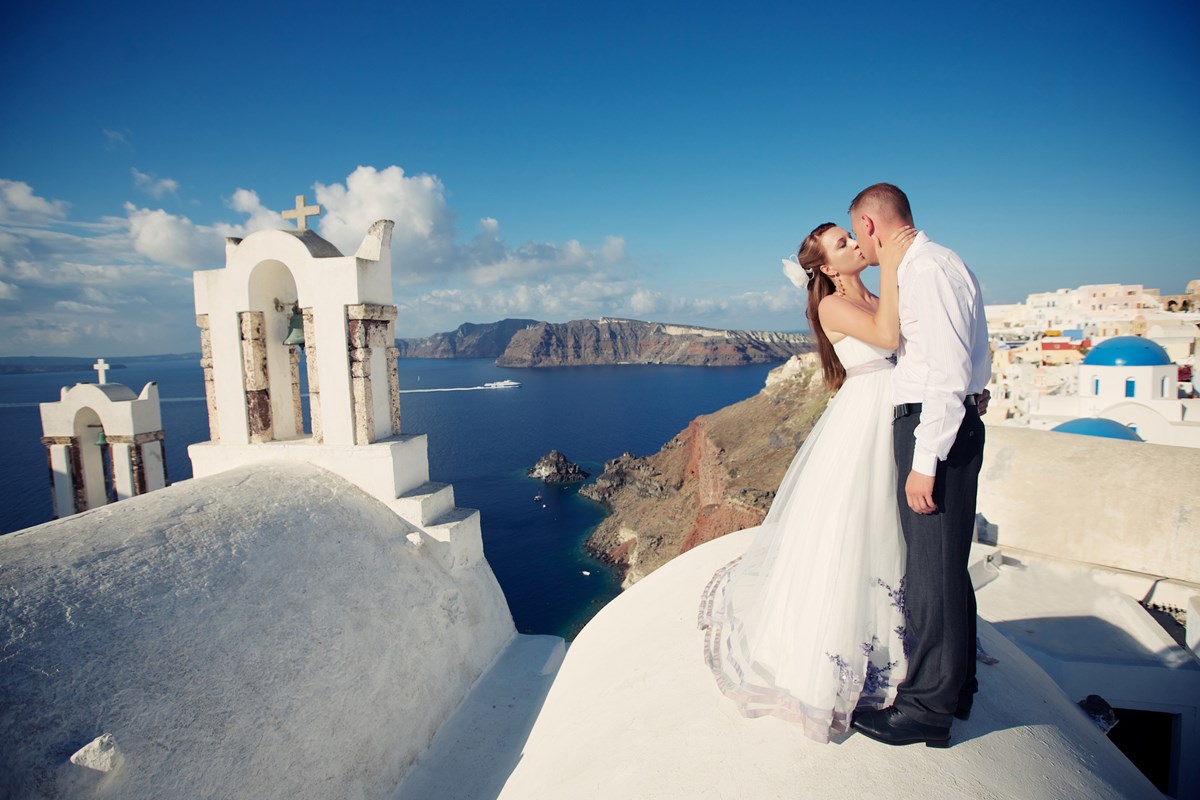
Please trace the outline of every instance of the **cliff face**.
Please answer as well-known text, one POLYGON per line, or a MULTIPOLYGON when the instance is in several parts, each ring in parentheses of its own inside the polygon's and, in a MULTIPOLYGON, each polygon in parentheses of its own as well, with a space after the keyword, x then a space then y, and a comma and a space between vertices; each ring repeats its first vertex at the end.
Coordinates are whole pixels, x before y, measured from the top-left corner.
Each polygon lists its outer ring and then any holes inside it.
POLYGON ((806 334, 721 330, 627 320, 602 318, 598 320, 578 320, 562 324, 538 323, 516 332, 497 362, 500 366, 519 367, 561 366, 599 364, 668 364, 698 366, 721 366, 784 361, 790 357, 811 350, 811 341, 806 334))
POLYGON ((536 320, 520 319, 506 319, 495 323, 481 324, 465 323, 454 331, 436 334, 427 338, 399 339, 396 343, 402 358, 496 358, 502 354, 515 333, 529 326, 539 324, 536 320))
POLYGON ((626 454, 609 462, 595 484, 585 487, 580 493, 606 504, 612 512, 584 543, 587 551, 625 571, 624 585, 629 586, 675 556, 709 540, 762 522, 791 459, 829 401, 814 354, 794 359, 771 373, 766 387, 752 398, 698 418, 649 458, 626 454))

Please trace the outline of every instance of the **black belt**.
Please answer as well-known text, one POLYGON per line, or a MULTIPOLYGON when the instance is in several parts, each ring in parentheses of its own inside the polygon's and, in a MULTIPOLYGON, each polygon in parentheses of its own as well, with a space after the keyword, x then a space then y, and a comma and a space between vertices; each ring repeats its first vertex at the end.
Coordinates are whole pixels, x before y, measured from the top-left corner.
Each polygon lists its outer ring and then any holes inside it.
MULTIPOLYGON (((922 403, 906 403, 894 405, 894 419, 899 419, 915 413, 919 413, 922 409, 922 403)), ((980 394, 968 394, 964 399, 964 405, 970 407, 977 407, 980 394)))

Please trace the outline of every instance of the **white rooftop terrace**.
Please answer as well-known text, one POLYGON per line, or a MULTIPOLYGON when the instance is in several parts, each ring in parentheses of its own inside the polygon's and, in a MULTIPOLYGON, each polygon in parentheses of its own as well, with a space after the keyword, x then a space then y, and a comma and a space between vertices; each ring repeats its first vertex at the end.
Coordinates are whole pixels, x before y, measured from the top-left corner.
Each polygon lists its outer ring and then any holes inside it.
MULTIPOLYGON (((537 672, 544 658, 502 658, 438 737, 393 800, 427 797, 484 798, 521 798, 754 798, 839 797, 1020 798, 1037 797, 1158 798, 1160 794, 1035 663, 987 622, 980 625, 982 645, 999 663, 979 666, 981 687, 970 722, 955 722, 951 748, 889 747, 856 735, 825 745, 808 739, 798 725, 772 718, 744 719, 718 689, 702 657, 703 638, 695 623, 699 597, 712 572, 744 551, 754 533, 752 529, 717 539, 677 558, 612 601, 577 637, 543 702, 537 672), (511 727, 509 740, 491 736, 471 742, 468 732, 487 732, 498 709, 509 704, 540 708, 535 717, 523 714, 532 728, 511 727), (533 690, 527 702, 512 702, 523 686, 533 690)), ((532 637, 519 637, 512 650, 545 648, 532 637)))
MULTIPOLYGON (((984 532, 996 545, 977 544, 971 561, 980 604, 982 645, 999 663, 979 666, 981 687, 970 721, 954 723, 951 749, 890 748, 855 735, 825 746, 807 739, 799 726, 771 718, 744 719, 718 689, 702 658, 702 633, 695 627, 698 599, 712 572, 745 550, 753 531, 731 534, 678 557, 615 599, 581 632, 552 682, 546 677, 546 645, 521 636, 439 735, 394 800, 433 797, 572 798, 978 797, 985 798, 1052 797, 1129 798, 1162 796, 1076 705, 1087 694, 1099 694, 1118 707, 1156 710, 1177 715, 1184 754, 1196 740, 1200 670, 1194 652, 1175 644, 1139 603, 1143 598, 1190 608, 1189 631, 1200 621, 1200 542, 1194 476, 1200 473, 1200 452, 1019 429, 988 429, 988 453, 981 481, 980 509, 989 515, 984 532), (513 708, 506 737, 477 738, 504 707, 513 708)), ((1172 796, 1193 797, 1198 791, 1194 767, 1177 759, 1172 796)))

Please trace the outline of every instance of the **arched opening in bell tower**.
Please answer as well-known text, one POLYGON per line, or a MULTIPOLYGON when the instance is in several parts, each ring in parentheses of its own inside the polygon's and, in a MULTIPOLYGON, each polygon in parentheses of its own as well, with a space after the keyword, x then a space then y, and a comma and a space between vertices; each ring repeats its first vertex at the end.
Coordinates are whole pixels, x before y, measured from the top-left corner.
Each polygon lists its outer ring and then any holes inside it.
POLYGON ((250 417, 251 435, 261 440, 290 440, 311 436, 311 412, 304 398, 307 389, 306 368, 303 346, 283 344, 289 335, 291 317, 305 305, 299 295, 295 278, 286 264, 277 260, 265 260, 254 266, 248 280, 249 312, 256 318, 261 314, 261 331, 256 325, 243 323, 243 376, 246 383, 247 412, 250 417), (254 332, 248 339, 247 331, 254 332))
POLYGON ((74 490, 76 494, 76 509, 81 510, 97 508, 115 500, 113 485, 113 474, 110 449, 105 440, 103 424, 97 412, 89 407, 83 407, 74 415, 73 434, 77 450, 77 458, 72 465, 74 490))

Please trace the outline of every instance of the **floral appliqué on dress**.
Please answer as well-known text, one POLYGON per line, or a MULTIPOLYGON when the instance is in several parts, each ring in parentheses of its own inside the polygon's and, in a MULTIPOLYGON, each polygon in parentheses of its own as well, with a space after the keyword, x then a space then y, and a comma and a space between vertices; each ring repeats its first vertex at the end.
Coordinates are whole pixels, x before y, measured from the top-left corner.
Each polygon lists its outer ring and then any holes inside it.
MULTIPOLYGON (((880 642, 878 635, 873 637, 860 645, 861 655, 865 659, 863 673, 857 673, 848 661, 840 654, 825 654, 838 670, 838 684, 837 694, 845 699, 852 699, 856 694, 863 698, 881 699, 890 685, 890 671, 899 664, 898 659, 881 663, 871 659, 880 642)), ((885 590, 892 601, 892 605, 903 617, 905 612, 905 580, 902 576, 898 586, 894 588, 881 579, 875 579, 874 585, 885 590)), ((895 627, 894 631, 901 640, 906 659, 910 649, 910 639, 905 625, 895 627)))
MULTIPOLYGON (((905 603, 905 577, 901 577, 899 584, 895 589, 881 579, 876 578, 876 585, 884 588, 892 601, 892 605, 900 614, 903 619, 907 619, 905 603)), ((913 644, 913 638, 906 624, 895 627, 893 631, 901 641, 905 659, 909 658, 913 644)))

